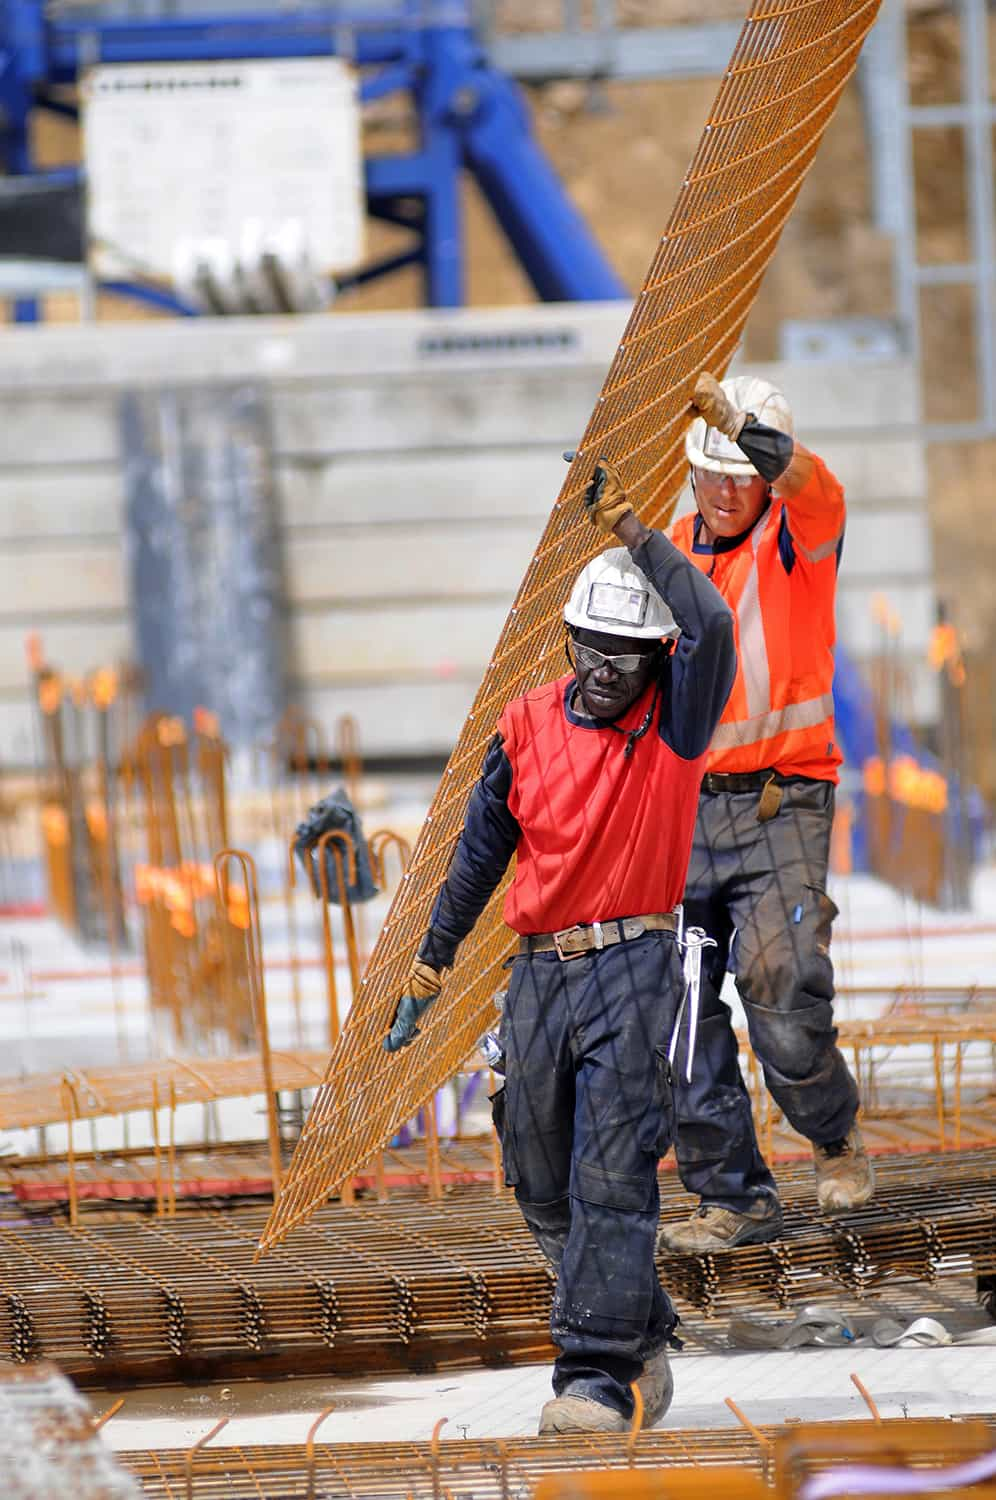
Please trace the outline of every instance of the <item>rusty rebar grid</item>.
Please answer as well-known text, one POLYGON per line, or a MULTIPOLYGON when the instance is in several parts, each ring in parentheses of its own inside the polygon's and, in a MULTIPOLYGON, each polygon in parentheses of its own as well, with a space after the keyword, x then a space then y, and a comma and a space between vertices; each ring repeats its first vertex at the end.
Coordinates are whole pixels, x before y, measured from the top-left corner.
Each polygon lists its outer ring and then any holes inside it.
MULTIPOLYGON (((256 1208, 155 1219, 129 1215, 76 1228, 32 1225, 0 1227, 0 1356, 22 1363, 47 1355, 79 1378, 111 1370, 139 1381, 217 1361, 233 1367, 355 1372, 474 1363, 500 1358, 549 1357, 548 1324, 553 1279, 511 1196, 493 1197, 485 1188, 441 1203, 403 1202, 325 1208, 303 1229, 292 1253, 281 1249, 259 1263, 253 1253, 266 1213, 256 1208)), ((859 1297, 897 1284, 996 1273, 996 1150, 887 1159, 881 1167, 877 1200, 858 1212, 829 1219, 816 1212, 811 1166, 778 1174, 787 1217, 780 1241, 704 1256, 660 1256, 660 1274, 681 1307, 726 1317, 732 1309, 773 1310, 820 1296, 859 1297)), ((688 1212, 688 1200, 673 1181, 664 1188, 663 1218, 672 1220, 688 1212)))
MULTIPOLYGON (((272 1197, 272 1178, 265 1142, 249 1141, 218 1144, 202 1143, 175 1147, 165 1172, 161 1152, 143 1148, 74 1153, 72 1172, 79 1206, 141 1207, 158 1199, 164 1176, 174 1207, 196 1206, 198 1200, 237 1201, 272 1197)), ((445 1196, 486 1186, 500 1195, 504 1186, 493 1133, 439 1138, 434 1161, 429 1142, 416 1139, 406 1145, 386 1148, 369 1167, 352 1179, 353 1194, 392 1202, 397 1196, 427 1197, 434 1177, 445 1196)), ((943 1149, 935 1108, 900 1103, 873 1115, 862 1113, 862 1128, 866 1148, 875 1158, 943 1149)), ((70 1168, 67 1156, 48 1153, 0 1161, 0 1191, 9 1192, 26 1211, 53 1212, 69 1200, 70 1168)), ((946 1145, 964 1151, 996 1146, 996 1105, 992 1096, 970 1107, 963 1106, 946 1131, 946 1145)), ((764 1132, 766 1157, 771 1165, 811 1161, 811 1145, 777 1117, 764 1132)), ((661 1176, 673 1179, 676 1165, 672 1154, 660 1164, 661 1176)), ((760 1116, 766 1128, 768 1115, 760 1116)))
POLYGON ((556 674, 561 635, 560 613, 573 575, 602 545, 583 516, 581 496, 601 453, 616 461, 642 518, 660 524, 669 519, 684 471, 683 441, 694 379, 703 368, 721 375, 735 349, 765 268, 878 8, 879 0, 754 0, 705 129, 591 417, 427 817, 426 823, 286 1177, 282 1194, 261 1237, 261 1249, 275 1246, 364 1164, 458 1067, 487 1026, 510 938, 500 918, 500 892, 480 921, 424 1025, 420 1043, 393 1057, 380 1044, 461 827, 466 798, 499 713, 508 700, 556 674))
MULTIPOLYGON (((305 1500, 314 1493, 331 1500, 411 1496, 413 1500, 442 1500, 443 1496, 473 1495, 474 1500, 505 1500, 532 1495, 541 1481, 556 1475, 596 1471, 617 1473, 617 1496, 627 1495, 627 1475, 648 1470, 703 1470, 699 1492, 704 1500, 716 1493, 716 1468, 752 1474, 786 1498, 795 1492, 795 1481, 840 1461, 840 1455, 855 1453, 874 1463, 876 1448, 915 1464, 918 1469, 945 1466, 986 1451, 992 1440, 996 1416, 967 1419, 915 1418, 740 1428, 652 1430, 638 1434, 565 1434, 550 1438, 473 1439, 413 1442, 315 1444, 311 1462, 304 1436, 299 1444, 235 1447, 222 1451, 198 1450, 190 1464, 196 1500, 239 1500, 264 1494, 286 1500, 305 1500)), ((120 1462, 138 1478, 149 1500, 171 1500, 182 1493, 187 1457, 177 1450, 135 1450, 118 1454, 120 1462)))
MULTIPOLYGON (((66 1084, 73 1086, 73 1119, 87 1119, 151 1109, 155 1090, 164 1106, 172 1096, 177 1106, 264 1093, 266 1088, 260 1053, 252 1052, 224 1058, 176 1057, 106 1068, 68 1069, 60 1073, 34 1075, 22 1080, 7 1080, 0 1084, 0 1129, 30 1128, 67 1120, 66 1084)), ((321 1080, 325 1052, 280 1049, 272 1051, 272 1080, 275 1091, 313 1089, 321 1080)))

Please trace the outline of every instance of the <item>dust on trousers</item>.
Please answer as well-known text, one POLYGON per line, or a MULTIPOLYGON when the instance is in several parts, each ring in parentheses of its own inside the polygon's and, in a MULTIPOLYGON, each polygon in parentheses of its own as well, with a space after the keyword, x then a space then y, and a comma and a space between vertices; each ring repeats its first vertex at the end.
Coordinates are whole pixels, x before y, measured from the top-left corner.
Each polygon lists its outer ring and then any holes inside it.
POLYGON ((507 1183, 513 1186, 526 1223, 558 1274, 550 1331, 558 1350, 553 1382, 555 1392, 585 1395, 630 1415, 634 1406, 629 1386, 641 1374, 644 1362, 666 1345, 678 1319, 656 1273, 654 1252, 659 1213, 657 1164, 670 1145, 672 1116, 666 1052, 684 986, 680 958, 672 933, 657 932, 563 963, 554 952, 522 956, 514 961, 502 1021, 502 1039, 506 1052, 506 1086, 494 1099, 507 1183))
POLYGON ((686 1080, 686 1034, 683 1028, 675 1070, 676 1153, 683 1184, 706 1201, 743 1212, 761 1196, 776 1194, 775 1184, 758 1150, 747 1090, 742 1079, 729 1009, 718 997, 729 961, 744 1008, 751 1044, 772 1097, 793 1127, 814 1143, 824 1144, 844 1138, 853 1124, 858 1106, 858 1089, 837 1047, 833 1015, 833 969, 829 954, 832 922, 838 910, 825 891, 835 790, 831 782, 794 778, 782 782, 782 802, 774 818, 758 821, 759 792, 701 792, 685 900, 685 923, 702 926, 719 946, 703 950, 701 1010, 690 1084, 686 1080))

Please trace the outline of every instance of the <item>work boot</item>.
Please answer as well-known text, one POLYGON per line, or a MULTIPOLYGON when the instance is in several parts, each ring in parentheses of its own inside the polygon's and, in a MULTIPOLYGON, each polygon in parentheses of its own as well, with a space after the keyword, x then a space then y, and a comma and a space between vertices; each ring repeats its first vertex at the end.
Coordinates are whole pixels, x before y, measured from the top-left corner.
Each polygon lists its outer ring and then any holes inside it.
POLYGON ((821 1145, 813 1144, 813 1150, 819 1207, 825 1212, 839 1212, 859 1207, 870 1201, 874 1192, 874 1172, 864 1148, 859 1128, 855 1125, 846 1137, 838 1141, 821 1145))
POLYGON ((661 1226, 658 1244, 672 1253, 701 1254, 745 1245, 765 1243, 777 1238, 782 1228, 782 1211, 777 1199, 765 1197, 754 1201, 749 1211, 739 1212, 713 1204, 702 1203, 689 1220, 661 1226))
POLYGON ((539 1435, 581 1432, 628 1432, 632 1422, 619 1411, 588 1397, 567 1392, 548 1401, 542 1409, 539 1427, 539 1435))
POLYGON ((645 1362, 643 1372, 636 1382, 643 1400, 643 1428, 653 1427, 665 1414, 670 1406, 673 1396, 673 1376, 667 1352, 662 1350, 645 1362))

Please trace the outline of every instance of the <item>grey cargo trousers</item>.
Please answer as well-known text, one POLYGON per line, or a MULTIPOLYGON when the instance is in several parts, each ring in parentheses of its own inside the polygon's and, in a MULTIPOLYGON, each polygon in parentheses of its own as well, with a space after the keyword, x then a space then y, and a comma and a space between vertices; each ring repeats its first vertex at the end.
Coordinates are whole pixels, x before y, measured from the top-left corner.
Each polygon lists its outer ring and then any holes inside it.
POLYGON ((739 1066, 730 1008, 718 998, 727 966, 732 970, 746 1015, 750 1039, 770 1093, 792 1126, 815 1144, 825 1144, 843 1138, 853 1125, 858 1105, 857 1087, 836 1044, 832 1010, 833 970, 829 954, 831 926, 838 910, 825 891, 835 787, 829 782, 794 777, 782 783, 782 804, 776 816, 762 823, 757 820, 759 792, 701 792, 685 899, 685 924, 702 926, 719 946, 703 950, 700 1021, 690 1083, 686 1082, 687 1029, 683 1025, 674 1079, 675 1150, 684 1187, 707 1202, 742 1212, 760 1197, 776 1195, 775 1183, 758 1149, 749 1098, 739 1066))

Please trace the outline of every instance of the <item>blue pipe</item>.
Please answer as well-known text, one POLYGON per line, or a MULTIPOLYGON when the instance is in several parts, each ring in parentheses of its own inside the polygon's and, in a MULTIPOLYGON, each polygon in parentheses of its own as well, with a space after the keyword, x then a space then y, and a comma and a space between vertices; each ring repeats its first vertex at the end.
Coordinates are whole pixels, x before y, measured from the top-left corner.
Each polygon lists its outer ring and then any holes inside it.
POLYGON ((612 267, 536 141, 522 93, 513 83, 488 66, 470 30, 450 29, 426 32, 425 45, 434 96, 428 103, 432 116, 442 112, 449 129, 459 132, 465 165, 471 170, 541 299, 553 301, 611 300, 628 297, 629 292, 612 267))

